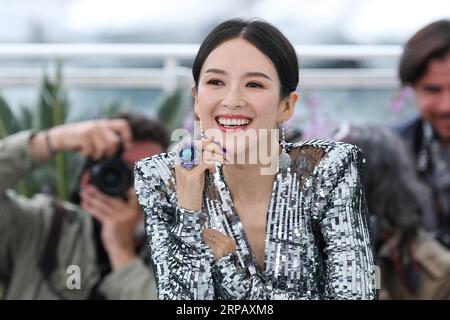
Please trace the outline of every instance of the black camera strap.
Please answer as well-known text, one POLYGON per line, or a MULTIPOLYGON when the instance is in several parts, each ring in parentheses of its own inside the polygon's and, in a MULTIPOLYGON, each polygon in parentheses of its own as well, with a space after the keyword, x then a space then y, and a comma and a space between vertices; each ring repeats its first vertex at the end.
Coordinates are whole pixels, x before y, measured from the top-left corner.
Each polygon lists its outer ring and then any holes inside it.
MULTIPOLYGON (((65 213, 65 209, 58 200, 54 199, 52 200, 53 212, 50 229, 47 240, 45 244, 44 249, 39 262, 39 268, 43 276, 43 280, 47 282, 56 295, 62 299, 64 299, 59 293, 55 291, 49 282, 49 279, 51 275, 56 268, 58 263, 57 258, 57 250, 61 235, 63 220, 65 213)), ((93 236, 97 253, 100 272, 101 274, 99 281, 93 287, 89 296, 89 299, 98 300, 103 300, 104 296, 100 293, 98 289, 101 282, 106 275, 111 272, 111 267, 109 258, 103 246, 101 239, 101 224, 93 218, 93 236)))
POLYGON ((95 244, 97 255, 99 271, 100 271, 100 277, 99 279, 92 289, 89 295, 89 300, 105 300, 105 296, 100 292, 99 288, 102 282, 106 275, 110 273, 112 269, 109 257, 104 247, 103 243, 101 239, 101 223, 93 218, 93 239, 95 244))
MULTIPOLYGON (((50 229, 47 240, 44 247, 42 254, 40 258, 38 266, 43 278, 40 283, 40 287, 44 281, 45 281, 50 289, 59 299, 64 300, 66 299, 58 290, 54 288, 49 278, 55 269, 57 265, 57 251, 60 238, 64 214, 65 214, 65 210, 61 204, 55 199, 52 200, 53 211, 53 215, 51 221, 50 229)), ((35 292, 38 294, 38 291, 35 292)))
POLYGON ((49 278, 49 277, 56 267, 57 263, 57 250, 61 233, 63 218, 65 210, 61 204, 55 199, 52 200, 53 210, 53 214, 49 234, 46 242, 44 248, 39 264, 40 269, 45 280, 49 278))

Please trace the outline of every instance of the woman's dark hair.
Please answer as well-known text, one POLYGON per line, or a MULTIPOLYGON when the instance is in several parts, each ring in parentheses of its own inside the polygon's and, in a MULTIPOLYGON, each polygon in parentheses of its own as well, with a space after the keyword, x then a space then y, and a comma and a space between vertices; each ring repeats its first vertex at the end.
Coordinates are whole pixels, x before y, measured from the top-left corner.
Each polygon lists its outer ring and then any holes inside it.
POLYGON ((274 26, 262 20, 250 20, 232 19, 221 23, 212 30, 205 38, 200 47, 194 62, 192 72, 196 87, 198 88, 199 78, 202 66, 209 55, 214 49, 226 41, 236 38, 242 38, 246 40, 257 48, 269 58, 276 68, 281 85, 280 97, 286 98, 291 92, 296 90, 299 79, 299 66, 297 56, 294 48, 287 38, 274 26))
POLYGON ((431 60, 436 59, 443 59, 450 51, 450 20, 447 19, 434 22, 424 27, 414 34, 407 42, 404 47, 404 50, 400 60, 399 69, 399 77, 402 85, 414 85, 423 75, 426 71, 431 60))
POLYGON ((377 218, 380 230, 375 230, 376 238, 380 236, 380 231, 399 231, 403 236, 414 235, 420 225, 422 213, 427 207, 427 189, 419 180, 416 173, 410 152, 402 140, 390 129, 373 125, 350 126, 341 140, 355 145, 363 151, 366 159, 363 184, 365 188, 365 194, 369 212, 377 218))

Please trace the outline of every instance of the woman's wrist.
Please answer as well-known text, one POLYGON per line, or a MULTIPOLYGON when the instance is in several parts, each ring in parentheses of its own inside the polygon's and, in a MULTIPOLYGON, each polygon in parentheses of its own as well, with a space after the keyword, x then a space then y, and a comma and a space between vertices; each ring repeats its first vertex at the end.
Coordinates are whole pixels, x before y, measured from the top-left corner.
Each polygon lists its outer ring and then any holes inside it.
POLYGON ((183 209, 196 212, 201 211, 201 204, 193 203, 189 201, 185 201, 182 200, 178 201, 178 207, 183 209))

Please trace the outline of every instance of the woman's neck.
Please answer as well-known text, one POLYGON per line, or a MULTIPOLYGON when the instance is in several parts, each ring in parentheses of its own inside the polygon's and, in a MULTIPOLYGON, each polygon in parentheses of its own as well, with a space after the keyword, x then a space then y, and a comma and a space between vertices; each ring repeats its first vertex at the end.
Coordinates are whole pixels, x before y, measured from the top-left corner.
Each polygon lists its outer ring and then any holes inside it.
POLYGON ((240 202, 244 201, 247 203, 253 203, 265 200, 272 190, 273 180, 276 172, 269 174, 262 174, 264 166, 259 164, 232 164, 223 166, 223 173, 228 187, 234 202, 240 202))

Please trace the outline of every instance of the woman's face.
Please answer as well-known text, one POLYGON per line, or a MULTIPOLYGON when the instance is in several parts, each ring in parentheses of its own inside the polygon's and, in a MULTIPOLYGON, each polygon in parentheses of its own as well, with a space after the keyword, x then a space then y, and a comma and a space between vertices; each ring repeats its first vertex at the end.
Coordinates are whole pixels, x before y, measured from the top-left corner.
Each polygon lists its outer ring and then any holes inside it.
MULTIPOLYGON (((201 121, 203 132, 217 132, 214 136, 221 135, 228 152, 230 144, 233 139, 242 140, 247 136, 251 140, 262 134, 267 134, 267 129, 275 129, 278 123, 286 121, 292 115, 295 102, 298 98, 294 92, 288 99, 280 99, 280 83, 277 71, 270 59, 249 42, 241 38, 235 38, 220 45, 209 54, 202 67, 197 90, 193 89, 193 95, 195 99, 195 111, 201 121)), ((230 149, 233 153, 239 153, 248 149, 248 144, 237 142, 238 147, 230 149)), ((250 145, 257 143, 257 141, 250 141, 250 145)))

